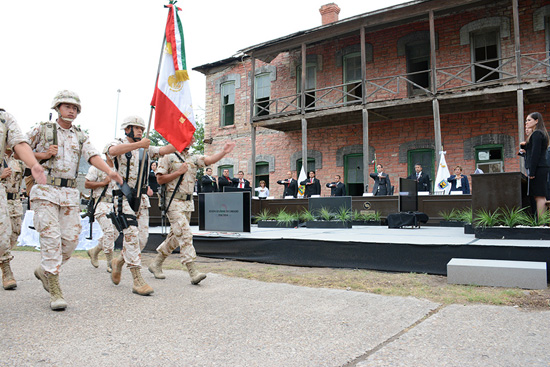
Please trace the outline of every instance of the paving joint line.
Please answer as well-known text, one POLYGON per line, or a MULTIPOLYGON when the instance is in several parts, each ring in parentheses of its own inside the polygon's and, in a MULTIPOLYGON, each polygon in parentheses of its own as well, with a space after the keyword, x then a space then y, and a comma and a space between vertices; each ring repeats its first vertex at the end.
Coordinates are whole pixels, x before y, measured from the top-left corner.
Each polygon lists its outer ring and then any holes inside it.
POLYGON ((372 355, 394 341, 398 339, 405 334, 414 328, 446 307, 447 306, 442 304, 430 311, 423 317, 412 324, 386 340, 382 342, 362 355, 341 366, 344 367, 350 367, 357 366, 357 364, 366 360, 372 355))

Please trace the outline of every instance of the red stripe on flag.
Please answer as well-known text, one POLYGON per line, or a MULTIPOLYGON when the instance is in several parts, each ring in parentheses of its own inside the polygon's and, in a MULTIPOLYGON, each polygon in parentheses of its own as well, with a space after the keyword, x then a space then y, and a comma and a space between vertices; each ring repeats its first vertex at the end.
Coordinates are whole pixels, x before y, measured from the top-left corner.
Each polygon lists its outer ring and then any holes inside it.
POLYGON ((162 91, 157 88, 155 91, 154 101, 155 109, 155 130, 161 134, 168 142, 175 146, 178 152, 183 151, 191 142, 195 129, 192 123, 182 114, 178 108, 162 91))

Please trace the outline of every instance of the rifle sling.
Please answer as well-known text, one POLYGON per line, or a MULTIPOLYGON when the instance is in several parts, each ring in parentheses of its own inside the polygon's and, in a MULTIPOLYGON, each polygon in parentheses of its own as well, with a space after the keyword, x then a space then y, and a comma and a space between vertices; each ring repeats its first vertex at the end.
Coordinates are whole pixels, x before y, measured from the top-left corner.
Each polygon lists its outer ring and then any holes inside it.
MULTIPOLYGON (((183 178, 184 174, 182 174, 178 179, 176 186, 172 194, 168 204, 165 210, 165 212, 168 212, 168 210, 175 195, 178 190, 183 178)), ((185 161, 180 155, 175 152, 173 153, 183 162, 181 163, 185 163, 185 161)))

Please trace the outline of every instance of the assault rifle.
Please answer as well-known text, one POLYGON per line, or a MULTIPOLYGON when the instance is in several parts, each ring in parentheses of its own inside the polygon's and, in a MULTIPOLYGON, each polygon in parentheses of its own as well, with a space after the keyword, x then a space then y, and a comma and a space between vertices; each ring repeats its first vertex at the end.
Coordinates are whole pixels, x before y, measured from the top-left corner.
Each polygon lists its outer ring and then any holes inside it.
POLYGON ((95 220, 95 200, 93 197, 93 190, 90 190, 90 196, 86 204, 86 213, 82 213, 81 216, 82 218, 89 217, 90 231, 89 237, 86 237, 86 239, 91 240, 93 239, 93 223, 95 220))

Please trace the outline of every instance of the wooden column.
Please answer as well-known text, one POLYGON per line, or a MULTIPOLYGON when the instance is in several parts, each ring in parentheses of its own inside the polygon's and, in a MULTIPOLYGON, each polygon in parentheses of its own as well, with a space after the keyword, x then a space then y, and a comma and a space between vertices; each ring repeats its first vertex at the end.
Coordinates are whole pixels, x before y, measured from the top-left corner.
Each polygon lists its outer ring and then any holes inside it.
MULTIPOLYGON (((301 49, 301 94, 300 98, 301 102, 301 112, 302 116, 301 120, 302 138, 302 166, 307 174, 307 121, 305 117, 305 107, 306 101, 305 97, 306 79, 307 63, 306 56, 306 44, 302 42, 301 49)), ((297 172, 297 176, 299 177, 300 172, 297 172)))
MULTIPOLYGON (((251 132, 250 130, 251 138, 251 169, 252 179, 249 181, 253 191, 255 187, 256 169, 256 128, 253 121, 254 114, 255 108, 255 58, 253 55, 251 58, 251 69, 250 108, 249 117, 250 115, 250 122, 251 132)), ((251 192, 254 193, 254 191, 251 192)))
POLYGON ((435 149, 436 161, 435 163, 436 167, 439 163, 440 153, 442 150, 441 131, 440 118, 439 103, 437 98, 432 99, 433 111, 434 121, 435 149))
MULTIPOLYGON (((307 177, 307 170, 308 172, 307 165, 307 121, 306 119, 303 115, 301 120, 302 142, 302 166, 303 166, 306 173, 306 179, 307 177)), ((297 172, 297 177, 299 177, 300 173, 301 172, 297 172)))
POLYGON ((361 61, 362 94, 362 119, 363 141, 363 192, 369 192, 366 188, 369 182, 368 180, 369 176, 369 159, 370 161, 368 145, 369 147, 369 139, 368 132, 369 128, 368 121, 368 114, 366 96, 366 57, 365 34, 365 30, 363 26, 360 30, 360 39, 361 61))
MULTIPOLYGON (((517 103, 518 125, 518 147, 520 142, 525 140, 524 131, 524 112, 523 90, 521 86, 522 79, 521 72, 521 55, 520 32, 519 19, 518 0, 512 0, 513 18, 515 53, 516 69, 517 89, 517 103)), ((521 172, 525 173, 525 163, 523 158, 519 156, 520 170, 521 172)))
POLYGON ((435 153, 435 157, 436 161, 434 163, 436 167, 439 164, 440 158, 440 153, 442 150, 441 129, 440 116, 439 103, 436 96, 437 94, 436 62, 436 56, 435 52, 436 48, 435 41, 435 34, 434 15, 433 10, 429 10, 429 15, 430 41, 430 60, 431 74, 432 76, 431 80, 432 88, 431 88, 434 95, 434 99, 432 101, 434 123, 435 153))
POLYGON ((436 63, 436 46, 435 42, 436 42, 435 34, 434 15, 433 10, 429 10, 429 18, 430 40, 430 57, 431 79, 431 87, 433 93, 436 94, 437 92, 437 86, 436 63))
POLYGON ((369 182, 368 180, 369 176, 369 152, 368 148, 369 142, 369 136, 368 132, 369 128, 368 119, 368 110, 365 105, 363 105, 362 114, 363 143, 363 178, 364 182, 363 187, 364 192, 368 192, 367 186, 369 182))

